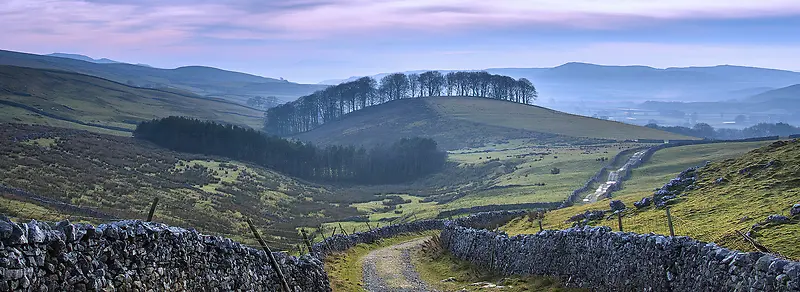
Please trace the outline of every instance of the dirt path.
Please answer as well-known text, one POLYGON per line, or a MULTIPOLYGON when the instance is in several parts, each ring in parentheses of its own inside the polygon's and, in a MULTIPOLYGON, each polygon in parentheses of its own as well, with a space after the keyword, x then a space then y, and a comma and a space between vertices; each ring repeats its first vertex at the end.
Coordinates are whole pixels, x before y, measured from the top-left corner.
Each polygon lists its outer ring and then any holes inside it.
POLYGON ((410 259, 410 253, 417 249, 422 243, 431 237, 422 238, 387 247, 370 252, 364 259, 363 269, 364 281, 364 288, 368 291, 372 292, 397 291, 436 291, 430 287, 420 279, 410 259))

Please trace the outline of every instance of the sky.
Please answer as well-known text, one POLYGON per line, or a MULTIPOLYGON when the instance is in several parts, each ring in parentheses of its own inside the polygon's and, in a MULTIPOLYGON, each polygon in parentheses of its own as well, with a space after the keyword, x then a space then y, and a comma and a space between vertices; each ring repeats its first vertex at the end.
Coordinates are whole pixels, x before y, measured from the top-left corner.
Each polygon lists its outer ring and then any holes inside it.
POLYGON ((0 0, 0 49, 45 54, 56 52, 73 53, 165 68, 193 65, 204 65, 304 83, 389 72, 429 69, 478 69, 508 67, 551 67, 570 62, 585 62, 610 65, 644 65, 656 67, 705 66, 725 64, 764 67, 800 71, 800 0, 420 0, 113 0, 0 0))

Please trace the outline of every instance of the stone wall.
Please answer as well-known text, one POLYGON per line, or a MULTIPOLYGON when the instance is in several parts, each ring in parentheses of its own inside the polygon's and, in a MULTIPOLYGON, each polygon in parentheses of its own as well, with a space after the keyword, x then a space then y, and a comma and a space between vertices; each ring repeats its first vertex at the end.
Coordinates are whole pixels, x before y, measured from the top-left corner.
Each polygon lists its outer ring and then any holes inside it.
POLYGON ((546 230, 534 235, 521 235, 510 237, 504 234, 468 228, 447 222, 441 236, 443 244, 457 257, 471 262, 481 267, 509 275, 549 275, 562 278, 567 286, 590 288, 596 291, 800 291, 800 263, 779 259, 771 255, 756 252, 746 253, 725 249, 710 243, 699 242, 686 237, 672 237, 616 232, 607 227, 592 228, 588 227, 563 230, 546 230))
POLYGON ((324 259, 328 254, 345 251, 361 243, 372 243, 380 239, 394 237, 402 234, 411 233, 417 233, 432 230, 440 230, 445 227, 445 222, 453 222, 461 226, 479 227, 492 226, 506 222, 511 219, 524 215, 526 211, 498 211, 496 212, 483 212, 455 219, 453 221, 432 219, 419 221, 376 228, 370 231, 347 235, 339 234, 333 236, 313 245, 312 248, 314 254, 317 258, 324 259))
MULTIPOLYGON (((195 231, 135 220, 120 221, 95 227, 87 224, 71 224, 65 221, 54 225, 33 221, 26 223, 16 224, 3 217, 0 221, 0 291, 206 291, 280 291, 278 277, 269 264, 268 256, 263 251, 244 246, 225 238, 200 234, 195 231)), ((330 291, 328 279, 320 260, 308 255, 298 258, 281 253, 273 253, 280 263, 290 286, 296 291, 330 291)))

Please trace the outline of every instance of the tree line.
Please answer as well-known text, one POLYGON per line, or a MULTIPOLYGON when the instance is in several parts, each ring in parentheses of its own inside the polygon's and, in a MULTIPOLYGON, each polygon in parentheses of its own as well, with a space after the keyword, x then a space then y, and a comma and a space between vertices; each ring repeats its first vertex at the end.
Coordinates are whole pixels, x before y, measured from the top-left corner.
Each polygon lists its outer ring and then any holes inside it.
POLYGON ((446 162, 446 152, 438 150, 436 141, 426 138, 405 138, 388 145, 381 145, 371 149, 357 148, 353 146, 329 146, 321 148, 311 144, 268 135, 250 128, 221 124, 182 117, 169 117, 140 123, 134 132, 134 137, 150 141, 160 146, 177 151, 221 156, 236 160, 254 163, 296 177, 313 180, 374 184, 406 182, 440 170, 446 162))
POLYGON ((710 125, 705 123, 700 123, 696 124, 692 127, 676 126, 660 126, 654 123, 646 125, 647 127, 683 135, 709 139, 730 140, 742 139, 772 136, 787 136, 800 134, 800 128, 784 123, 760 123, 753 126, 742 129, 736 129, 724 128, 716 129, 710 125))
POLYGON ((420 74, 393 73, 382 78, 379 82, 370 77, 363 77, 356 80, 329 87, 285 104, 269 109, 266 114, 264 130, 269 133, 277 135, 288 135, 308 131, 328 122, 337 120, 346 114, 366 107, 400 99, 442 96, 468 96, 502 100, 526 104, 531 104, 538 96, 536 89, 530 81, 524 78, 516 80, 507 76, 490 74, 484 71, 468 72, 462 71, 443 74, 437 71, 430 71, 420 74))

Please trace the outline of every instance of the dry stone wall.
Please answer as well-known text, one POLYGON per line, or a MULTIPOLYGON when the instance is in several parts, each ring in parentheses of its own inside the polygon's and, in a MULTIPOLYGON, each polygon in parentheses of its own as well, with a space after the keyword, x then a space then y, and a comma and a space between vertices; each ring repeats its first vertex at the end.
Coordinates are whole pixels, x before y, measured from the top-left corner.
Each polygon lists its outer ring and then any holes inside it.
POLYGON ((478 227, 489 226, 493 226, 499 223, 503 223, 516 217, 526 214, 526 211, 507 211, 483 212, 451 220, 424 220, 401 224, 387 226, 374 229, 370 231, 346 235, 341 234, 330 237, 312 246, 313 253, 320 259, 324 259, 328 254, 345 251, 361 243, 371 243, 384 238, 389 238, 408 233, 417 233, 432 230, 440 230, 444 228, 446 222, 450 222, 462 226, 478 227))
MULTIPOLYGON (((34 221, 18 224, 3 217, 0 221, 0 291, 280 291, 278 276, 270 266, 266 252, 245 246, 222 237, 203 235, 195 231, 135 220, 122 221, 96 226, 85 224, 71 224, 65 221, 52 225, 34 221)), ((299 258, 280 253, 274 253, 290 286, 296 291, 330 291, 328 279, 320 260, 308 255, 299 258)))
POLYGON ((469 261, 481 267, 507 275, 549 275, 562 278, 568 286, 590 288, 595 291, 800 291, 800 263, 781 259, 760 252, 745 253, 722 248, 712 243, 704 243, 685 237, 668 237, 659 235, 613 232, 607 227, 588 227, 563 230, 546 230, 534 235, 521 235, 510 237, 504 234, 468 228, 447 222, 440 236, 445 247, 458 258, 469 261))

